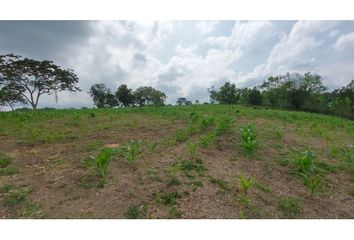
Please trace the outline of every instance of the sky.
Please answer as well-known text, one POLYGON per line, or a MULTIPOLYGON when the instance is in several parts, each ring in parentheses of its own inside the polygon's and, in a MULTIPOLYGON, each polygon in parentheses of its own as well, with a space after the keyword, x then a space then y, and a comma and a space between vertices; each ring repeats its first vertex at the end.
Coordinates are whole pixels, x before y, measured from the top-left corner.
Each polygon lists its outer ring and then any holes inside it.
POLYGON ((174 104, 178 97, 185 97, 193 102, 197 99, 201 102, 209 101, 208 89, 213 85, 219 87, 226 81, 235 83, 237 87, 252 87, 260 84, 271 75, 296 72, 300 73, 309 72, 322 75, 324 84, 331 90, 347 85, 354 77, 354 21, 0 21, 0 55, 11 53, 38 60, 50 60, 64 68, 73 69, 79 78, 79 86, 83 91, 74 93, 68 92, 59 93, 58 103, 53 95, 40 97, 39 107, 92 107, 93 103, 87 92, 92 84, 103 83, 114 91, 120 84, 127 84, 129 88, 135 89, 140 86, 151 86, 166 93, 167 97, 166 103, 174 104))

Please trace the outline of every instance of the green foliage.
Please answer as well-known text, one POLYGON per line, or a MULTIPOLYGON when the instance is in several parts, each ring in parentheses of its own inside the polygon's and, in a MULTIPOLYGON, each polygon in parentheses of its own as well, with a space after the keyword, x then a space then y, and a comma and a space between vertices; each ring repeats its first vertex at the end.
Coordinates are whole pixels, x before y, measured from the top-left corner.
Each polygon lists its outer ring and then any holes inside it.
POLYGON ((290 197, 281 197, 278 202, 279 207, 282 211, 285 218, 297 218, 299 215, 301 211, 301 202, 298 198, 290 197))
POLYGON ((180 198, 180 193, 179 195, 178 191, 168 192, 166 192, 162 190, 162 191, 157 192, 156 197, 157 202, 161 203, 167 206, 172 206, 176 204, 177 204, 178 199, 180 198))
POLYGON ((20 95, 22 99, 26 99, 26 102, 30 103, 33 109, 36 109, 41 95, 55 93, 66 90, 75 92, 80 90, 76 85, 78 82, 78 78, 72 69, 61 69, 61 67, 56 65, 51 61, 43 60, 45 61, 39 61, 14 55, 14 54, 0 55, 0 78, 4 87, 11 90, 10 92, 12 96, 16 96, 20 95))
POLYGON ((168 212, 169 214, 169 218, 175 219, 179 218, 183 218, 182 217, 183 212, 179 210, 176 206, 171 206, 173 207, 170 207, 168 212))
POLYGON ((159 175, 158 174, 158 173, 155 169, 151 169, 147 171, 148 176, 155 181, 161 182, 162 181, 159 175))
POLYGON ((184 171, 194 171, 198 173, 199 175, 203 175, 206 170, 206 169, 201 159, 197 159, 195 160, 185 160, 181 162, 177 163, 174 163, 172 166, 172 170, 175 171, 181 170, 184 171))
POLYGON ((119 86, 115 94, 117 97, 119 101, 124 107, 128 107, 133 105, 134 103, 134 95, 132 91, 132 89, 128 89, 127 85, 123 84, 119 86))
POLYGON ((244 150, 246 156, 252 156, 255 152, 256 149, 258 145, 257 138, 256 130, 254 126, 249 124, 246 125, 242 126, 241 126, 240 130, 241 134, 241 139, 242 141, 240 145, 244 150))
POLYGON ((196 157, 198 149, 198 143, 190 141, 190 142, 187 143, 187 149, 191 157, 194 158, 196 157))
POLYGON ((200 146, 204 148, 206 148, 210 146, 216 139, 216 134, 213 132, 209 132, 211 133, 208 133, 200 137, 199 142, 200 146))
POLYGON ((26 199, 28 194, 30 191, 31 190, 27 187, 10 186, 12 187, 7 187, 6 191, 3 192, 5 192, 5 196, 3 200, 3 204, 9 206, 13 206, 18 204, 26 199))
POLYGON ((129 163, 135 163, 139 154, 141 154, 143 151, 143 142, 140 140, 133 140, 131 141, 123 147, 121 148, 121 152, 125 158, 129 163))
POLYGON ((231 117, 228 115, 223 115, 222 117, 218 119, 216 123, 215 134, 218 136, 222 135, 224 133, 231 127, 232 121, 231 117))
POLYGON ((118 101, 117 97, 113 94, 109 88, 107 88, 105 84, 95 84, 90 87, 89 94, 93 99, 94 103, 97 108, 111 107, 111 108, 118 105, 118 101))
POLYGON ((215 184, 220 188, 227 191, 230 190, 229 185, 229 183, 223 179, 219 178, 211 178, 210 181, 211 183, 215 184))
POLYGON ((181 183, 181 182, 178 178, 174 176, 174 177, 171 178, 168 183, 169 186, 174 186, 182 184, 181 183))
POLYGON ((254 181, 252 179, 244 177, 242 174, 239 178, 239 181, 241 189, 244 194, 248 194, 249 190, 251 189, 254 184, 254 181))
POLYGON ((153 105, 158 106, 164 105, 164 102, 166 98, 166 94, 152 87, 148 86, 144 86, 136 89, 134 92, 135 103, 139 106, 153 105))
POLYGON ((4 168, 0 168, 0 176, 4 176, 13 175, 19 173, 19 171, 16 167, 10 166, 8 166, 4 168))
POLYGON ((41 206, 40 204, 32 203, 27 203, 24 208, 20 209, 18 212, 17 216, 18 218, 31 219, 38 219, 43 218, 44 215, 42 211, 41 206))
POLYGON ((0 168, 4 168, 6 167, 12 163, 12 158, 1 152, 0 153, 0 168))
POLYGON ((295 159, 294 163, 296 164, 299 175, 303 178, 305 186, 309 188, 312 197, 316 192, 317 190, 320 186, 321 178, 319 174, 319 169, 317 168, 318 164, 315 162, 316 158, 316 154, 312 151, 310 150, 306 150, 298 155, 295 159))
POLYGON ((148 207, 144 202, 143 204, 142 204, 135 206, 129 207, 126 213, 125 212, 125 217, 128 219, 142 219, 146 218, 148 207))
POLYGON ((235 84, 231 84, 230 82, 226 82, 223 86, 221 86, 219 90, 216 90, 213 86, 210 90, 209 88, 208 90, 210 94, 210 98, 212 102, 218 102, 221 104, 236 104, 238 101, 240 97, 240 93, 239 89, 236 88, 235 84))
POLYGON ((117 153, 117 149, 109 148, 103 148, 97 157, 95 157, 91 156, 87 163, 94 168, 95 171, 97 176, 100 178, 99 185, 101 187, 103 187, 105 182, 105 180, 110 162, 113 156, 113 155, 117 153))

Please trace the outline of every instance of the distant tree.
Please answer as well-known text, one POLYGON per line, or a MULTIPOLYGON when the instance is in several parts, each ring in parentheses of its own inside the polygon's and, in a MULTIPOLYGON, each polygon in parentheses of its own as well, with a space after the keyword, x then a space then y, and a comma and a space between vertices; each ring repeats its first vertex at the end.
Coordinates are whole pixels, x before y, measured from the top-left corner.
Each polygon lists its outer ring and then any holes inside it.
POLYGON ((43 60, 45 61, 39 61, 22 57, 12 54, 8 54, 6 55, 0 55, 0 84, 6 87, 10 86, 11 90, 10 92, 18 96, 20 95, 32 106, 33 110, 37 108, 40 96, 44 94, 51 94, 66 90, 74 92, 81 91, 76 85, 78 82, 78 78, 72 69, 62 69, 51 61, 43 60))
POLYGON ((216 101, 220 103, 221 104, 236 104, 240 97, 240 93, 239 89, 236 88, 235 84, 231 84, 230 82, 226 82, 223 86, 221 86, 219 90, 217 90, 213 87, 210 89, 208 89, 210 96, 211 102, 213 103, 216 101))
POLYGON ((166 94, 160 91, 148 86, 142 86, 144 87, 140 87, 134 91, 134 93, 135 103, 140 106, 151 105, 156 105, 156 106, 160 105, 164 105, 164 102, 166 98, 166 94))
POLYGON ((176 104, 181 105, 186 105, 187 99, 183 97, 179 97, 181 98, 178 98, 176 104))
POLYGON ((185 104, 186 105, 192 105, 192 102, 188 100, 187 100, 185 104))
POLYGON ((128 89, 127 85, 123 84, 119 86, 118 89, 115 94, 120 102, 124 107, 128 107, 134 104, 134 95, 132 89, 128 89))
POLYGON ((94 103, 95 104, 97 108, 102 108, 107 107, 112 105, 109 103, 113 103, 115 100, 109 99, 113 96, 116 97, 111 93, 110 89, 107 88, 105 84, 95 84, 91 86, 89 92, 88 92, 93 99, 94 103))
POLYGON ((115 107, 119 105, 119 101, 116 95, 112 93, 110 89, 108 89, 105 100, 105 108, 106 106, 110 108, 111 108, 115 107))
POLYGON ((214 104, 215 103, 219 100, 217 100, 218 96, 218 90, 214 88, 216 87, 212 86, 209 90, 209 87, 208 90, 210 97, 210 103, 214 104))
POLYGON ((257 88, 253 88, 249 93, 248 98, 248 104, 252 105, 253 106, 260 106, 262 103, 262 97, 261 93, 257 88))
POLYGON ((200 103, 198 99, 196 100, 195 101, 196 106, 197 105, 201 104, 200 103))

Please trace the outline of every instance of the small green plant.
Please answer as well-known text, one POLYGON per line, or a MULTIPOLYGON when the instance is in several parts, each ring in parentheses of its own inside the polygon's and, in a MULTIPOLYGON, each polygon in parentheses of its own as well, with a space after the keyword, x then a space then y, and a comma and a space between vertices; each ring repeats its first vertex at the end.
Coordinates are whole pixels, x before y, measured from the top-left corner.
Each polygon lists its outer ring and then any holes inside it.
POLYGON ((12 184, 6 184, 0 187, 0 193, 7 193, 13 189, 17 188, 16 187, 16 185, 12 184))
POLYGON ((162 190, 163 191, 159 191, 156 195, 156 198, 157 202, 161 203, 167 206, 172 206, 176 204, 177 204, 178 199, 180 198, 180 193, 179 195, 178 191, 169 192, 165 192, 162 190))
POLYGON ((169 214, 169 218, 175 219, 178 218, 182 218, 182 216, 183 212, 179 210, 176 206, 172 206, 172 208, 171 206, 168 212, 169 214))
POLYGON ((127 219, 142 219, 146 218, 148 208, 146 204, 144 203, 136 206, 129 207, 125 215, 127 219))
POLYGON ((186 184, 189 185, 192 189, 193 193, 194 192, 200 187, 204 187, 202 186, 204 185, 202 181, 192 181, 186 184))
POLYGON ((88 160, 88 164, 92 166, 93 167, 95 171, 97 176, 100 178, 99 185, 101 187, 103 187, 105 182, 105 180, 110 162, 113 156, 117 151, 117 149, 111 148, 103 148, 97 157, 90 156, 90 158, 88 160))
POLYGON ((159 175, 158 174, 157 170, 153 169, 149 169, 147 172, 148 176, 155 181, 161 182, 162 181, 159 175))
POLYGON ((315 161, 316 159, 316 153, 311 150, 306 150, 298 155, 295 159, 295 163, 297 167, 299 174, 303 179, 305 186, 309 188, 311 196, 314 196, 319 187, 320 187, 321 177, 319 174, 320 170, 317 166, 323 166, 315 161))
POLYGON ((172 172, 176 172, 180 170, 185 171, 193 171, 197 172, 200 176, 204 175, 206 169, 201 159, 198 159, 194 160, 187 160, 173 164, 171 168, 172 172))
POLYGON ((316 156, 314 152, 310 150, 306 150, 298 156, 295 160, 295 164, 297 165, 298 169, 298 171, 304 174, 309 174, 314 172, 315 170, 315 162, 316 156))
POLYGON ((0 168, 4 168, 6 167, 12 163, 12 158, 1 152, 0 153, 0 168))
POLYGON ((244 126, 241 126, 240 130, 241 134, 241 140, 242 140, 241 144, 240 144, 244 151, 246 156, 248 157, 252 156, 255 152, 256 148, 258 147, 257 136, 255 128, 253 125, 248 124, 244 126))
POLYGON ((181 183, 181 182, 178 178, 174 176, 174 177, 171 178, 168 183, 169 186, 174 186, 182 184, 181 183))
POLYGON ((131 163, 135 163, 137 159, 137 156, 142 153, 143 149, 142 148, 142 141, 138 140, 132 140, 132 141, 122 148, 122 151, 123 155, 128 162, 131 163))
POLYGON ((299 215, 301 211, 301 202, 298 198, 290 197, 283 197, 279 199, 278 203, 279 207, 282 211, 285 218, 297 218, 299 215))
POLYGON ((43 218, 44 214, 43 213, 40 205, 35 203, 26 203, 25 207, 21 209, 18 211, 17 216, 18 218, 31 219, 36 219, 43 218))
POLYGON ((248 178, 245 178, 242 174, 239 178, 239 181, 242 192, 247 195, 249 191, 254 184, 254 181, 252 179, 248 178))
POLYGON ((274 134, 275 138, 279 139, 279 140, 283 139, 284 133, 281 129, 277 128, 274 129, 274 134))
POLYGON ((3 201, 4 205, 13 206, 23 201, 27 198, 27 196, 30 191, 30 189, 26 187, 15 187, 8 191, 5 195, 5 197, 3 201))
POLYGON ((195 158, 198 150, 198 144, 195 142, 190 141, 189 143, 188 141, 187 148, 189 153, 192 158, 195 158))
POLYGON ((211 178, 210 181, 211 183, 215 184, 220 188, 227 191, 229 190, 229 183, 223 179, 219 178, 211 178))
POLYGON ((215 133, 218 136, 222 135, 224 133, 230 128, 232 123, 232 119, 227 115, 225 115, 223 116, 217 120, 216 124, 215 133))
POLYGON ((206 148, 210 146, 211 144, 215 142, 216 138, 216 134, 213 132, 211 132, 206 134, 202 136, 201 135, 199 142, 201 147, 206 148))
POLYGON ((307 186, 309 188, 311 196, 314 196, 320 186, 321 181, 321 177, 317 174, 313 174, 315 175, 305 175, 303 176, 305 184, 305 186, 307 186))
POLYGON ((19 173, 19 171, 16 167, 10 166, 8 166, 4 168, 0 168, 0 176, 7 176, 19 173))

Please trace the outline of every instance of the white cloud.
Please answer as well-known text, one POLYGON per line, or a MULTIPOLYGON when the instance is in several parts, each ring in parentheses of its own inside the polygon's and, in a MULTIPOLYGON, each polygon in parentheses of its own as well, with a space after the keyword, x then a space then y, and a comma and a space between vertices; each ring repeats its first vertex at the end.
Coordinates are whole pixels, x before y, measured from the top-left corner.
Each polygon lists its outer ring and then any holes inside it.
POLYGON ((338 51, 349 50, 354 50, 354 32, 350 32, 352 33, 345 34, 340 36, 337 40, 335 44, 335 49, 340 50, 338 51))
POLYGON ((196 27, 202 34, 206 35, 212 33, 215 27, 219 22, 220 21, 199 21, 196 26, 196 27))

